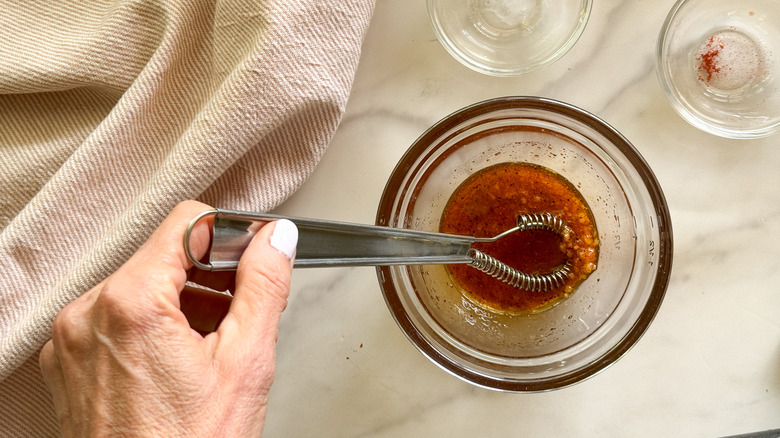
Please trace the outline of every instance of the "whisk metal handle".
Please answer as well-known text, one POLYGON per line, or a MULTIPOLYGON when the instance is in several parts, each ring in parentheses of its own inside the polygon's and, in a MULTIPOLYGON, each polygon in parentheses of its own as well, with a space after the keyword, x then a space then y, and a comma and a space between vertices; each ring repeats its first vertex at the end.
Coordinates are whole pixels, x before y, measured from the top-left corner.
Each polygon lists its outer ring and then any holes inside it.
POLYGON ((266 223, 283 218, 291 220, 298 227, 299 237, 294 267, 372 266, 387 265, 470 263, 469 251, 473 238, 440 233, 312 219, 297 218, 265 213, 254 213, 217 209, 200 214, 189 225, 185 239, 185 249, 190 260, 200 269, 213 271, 236 270, 238 261, 254 235, 266 223), (189 235, 195 223, 213 215, 212 240, 208 262, 197 261, 189 249, 189 235))

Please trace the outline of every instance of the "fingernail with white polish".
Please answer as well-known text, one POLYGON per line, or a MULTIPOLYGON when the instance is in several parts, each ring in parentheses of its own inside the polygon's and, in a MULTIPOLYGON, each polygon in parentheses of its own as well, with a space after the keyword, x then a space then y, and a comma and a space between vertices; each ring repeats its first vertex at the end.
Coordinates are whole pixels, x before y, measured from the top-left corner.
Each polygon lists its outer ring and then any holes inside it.
POLYGON ((271 236, 270 241, 271 246, 273 247, 284 255, 289 259, 292 259, 296 250, 298 238, 298 230, 294 223, 286 219, 281 219, 276 222, 275 227, 271 236))

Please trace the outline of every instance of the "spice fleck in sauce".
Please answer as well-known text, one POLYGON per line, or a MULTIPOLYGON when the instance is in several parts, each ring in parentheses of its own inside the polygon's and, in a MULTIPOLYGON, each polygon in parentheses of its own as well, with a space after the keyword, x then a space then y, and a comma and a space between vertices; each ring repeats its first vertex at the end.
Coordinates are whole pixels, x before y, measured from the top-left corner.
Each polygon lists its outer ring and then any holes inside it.
POLYGON ((503 163, 482 170, 463 182, 452 195, 445 208, 440 227, 441 232, 479 237, 492 237, 516 226, 517 215, 548 212, 563 219, 573 231, 564 238, 551 231, 537 230, 513 233, 494 242, 474 244, 474 247, 527 274, 545 274, 569 260, 571 264, 571 275, 560 287, 546 292, 531 292, 516 288, 493 278, 467 265, 448 265, 451 277, 471 299, 485 306, 502 311, 516 313, 541 311, 570 296, 579 284, 595 270, 598 258, 599 242, 594 219, 584 200, 575 187, 559 175, 543 167, 527 163, 503 163))

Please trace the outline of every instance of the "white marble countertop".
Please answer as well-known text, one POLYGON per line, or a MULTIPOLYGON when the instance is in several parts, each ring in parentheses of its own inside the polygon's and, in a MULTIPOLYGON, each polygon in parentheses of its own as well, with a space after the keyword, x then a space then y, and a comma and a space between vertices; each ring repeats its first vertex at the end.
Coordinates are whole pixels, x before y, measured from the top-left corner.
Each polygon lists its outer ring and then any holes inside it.
POLYGON ((382 190, 397 160, 424 130, 456 109, 489 98, 510 95, 537 95, 565 101, 598 115, 624 134, 648 161, 665 191, 672 215, 675 247, 672 278, 662 308, 646 334, 625 357, 595 377, 566 389, 540 394, 506 394, 473 387, 444 372, 420 354, 397 327, 385 305, 372 267, 295 270, 292 295, 280 327, 277 370, 266 427, 267 437, 472 437, 493 436, 714 437, 780 428, 780 136, 748 141, 722 139, 695 129, 676 114, 664 96, 655 73, 655 42, 672 0, 596 0, 586 30, 572 50, 555 64, 533 74, 514 78, 495 78, 473 72, 450 57, 435 37, 428 20, 424 0, 379 0, 363 49, 361 63, 343 122, 313 177, 277 212, 293 215, 372 223, 382 190))

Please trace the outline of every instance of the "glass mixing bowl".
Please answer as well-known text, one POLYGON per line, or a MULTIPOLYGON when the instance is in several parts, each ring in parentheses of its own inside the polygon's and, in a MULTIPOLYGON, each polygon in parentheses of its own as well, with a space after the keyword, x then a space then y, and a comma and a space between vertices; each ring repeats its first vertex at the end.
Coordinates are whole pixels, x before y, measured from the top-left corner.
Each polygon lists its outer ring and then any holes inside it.
POLYGON ((744 139, 765 137, 780 131, 780 82, 775 59, 780 48, 780 3, 776 0, 680 0, 672 8, 663 26, 657 45, 657 71, 662 87, 675 110, 688 122, 701 130, 727 138, 744 139))
POLYGON ((480 170, 504 162, 523 162, 541 165, 563 176, 579 190, 594 215, 600 241, 598 267, 571 296, 553 307, 537 313, 514 313, 498 311, 473 302, 451 279, 446 266, 439 265, 378 267, 378 278, 390 312, 412 343, 427 357, 448 372, 478 386, 505 391, 542 391, 568 386, 595 374, 621 357, 645 332, 660 306, 669 280, 672 258, 672 234, 670 217, 662 190, 645 161, 621 134, 593 115, 565 103, 536 97, 507 97, 486 101, 464 108, 438 122, 415 141, 397 165, 386 186, 377 212, 377 225, 438 231, 442 214, 451 194, 464 180, 480 170))
POLYGON ((428 0, 428 12, 436 36, 445 48, 454 58, 475 71, 494 76, 513 76, 535 71, 557 60, 572 48, 584 30, 592 7, 592 0, 428 0))

